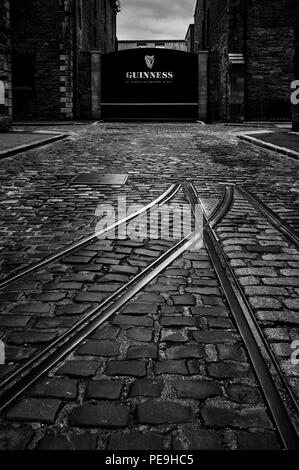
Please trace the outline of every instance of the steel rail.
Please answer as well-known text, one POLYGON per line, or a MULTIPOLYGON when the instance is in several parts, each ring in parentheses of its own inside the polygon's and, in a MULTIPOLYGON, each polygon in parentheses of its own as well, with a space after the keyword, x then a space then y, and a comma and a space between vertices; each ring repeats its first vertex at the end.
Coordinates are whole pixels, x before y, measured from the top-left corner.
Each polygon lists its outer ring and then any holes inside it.
MULTIPOLYGON (((280 436, 282 442, 285 449, 290 450, 299 450, 299 437, 281 394, 275 383, 267 364, 269 361, 271 368, 277 370, 278 365, 273 355, 268 357, 267 363, 264 356, 269 350, 265 346, 265 340, 259 328, 257 328, 253 312, 247 301, 244 303, 244 295, 240 285, 233 272, 222 249, 204 215, 204 233, 203 237, 212 263, 233 316, 238 329, 245 345, 254 370, 264 394, 268 406, 280 436)), ((193 185, 189 184, 184 188, 191 205, 193 208, 200 203, 193 185)), ((288 397, 291 403, 293 404, 292 396, 289 396, 289 389, 285 389, 284 397, 288 397)), ((280 385, 283 387, 285 381, 280 385)))
POLYGON ((247 189, 238 185, 237 184, 236 188, 239 193, 249 202, 279 231, 293 244, 299 249, 299 237, 293 229, 284 221, 268 207, 255 195, 254 195, 247 189))
POLYGON ((131 221, 136 219, 156 206, 161 206, 174 197, 181 188, 181 184, 172 184, 163 194, 146 206, 127 217, 115 223, 108 227, 78 241, 64 248, 32 265, 29 266, 7 277, 0 281, 0 290, 2 290, 9 285, 40 269, 45 267, 66 257, 103 236, 108 234, 112 231, 131 221))
POLYGON ((153 280, 185 251, 193 245, 200 236, 198 233, 191 232, 190 234, 161 256, 101 304, 90 311, 89 315, 75 325, 61 337, 50 345, 38 355, 19 369, 1 384, 0 391, 0 412, 4 411, 8 406, 14 402, 17 398, 68 354, 100 326, 110 317, 120 309, 148 284, 153 280))

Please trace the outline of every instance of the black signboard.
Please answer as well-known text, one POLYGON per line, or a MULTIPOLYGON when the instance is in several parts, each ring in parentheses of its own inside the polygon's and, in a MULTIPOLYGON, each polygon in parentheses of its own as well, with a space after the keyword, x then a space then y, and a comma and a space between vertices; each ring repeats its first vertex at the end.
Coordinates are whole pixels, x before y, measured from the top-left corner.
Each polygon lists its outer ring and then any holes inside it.
POLYGON ((163 119, 188 120, 197 119, 198 109, 198 56, 191 53, 165 49, 154 49, 141 48, 102 55, 102 118, 108 120, 137 119, 163 119))

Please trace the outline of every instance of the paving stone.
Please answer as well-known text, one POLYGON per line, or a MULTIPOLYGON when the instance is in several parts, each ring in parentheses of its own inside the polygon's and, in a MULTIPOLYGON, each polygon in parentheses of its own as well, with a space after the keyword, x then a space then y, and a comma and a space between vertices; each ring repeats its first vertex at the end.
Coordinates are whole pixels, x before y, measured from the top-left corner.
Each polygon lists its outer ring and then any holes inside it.
POLYGON ((57 333, 52 333, 37 331, 27 331, 29 332, 23 331, 25 332, 17 332, 9 334, 7 340, 10 344, 20 345, 25 344, 36 344, 47 343, 52 341, 57 337, 57 333))
POLYGON ((292 345, 288 342, 289 343, 277 343, 271 344, 271 348, 274 352, 276 356, 288 358, 290 358, 292 353, 291 346, 292 345))
POLYGON ((158 357, 158 349, 157 345, 143 345, 141 346, 133 346, 129 347, 127 354, 127 359, 139 359, 146 358, 157 359, 158 357))
POLYGON ((116 339, 120 331, 120 328, 114 326, 110 326, 104 325, 106 326, 102 327, 96 331, 97 332, 93 334, 92 337, 99 340, 106 339, 116 339))
POLYGON ((184 327, 182 326, 191 327, 195 326, 199 327, 203 327, 205 324, 203 319, 196 317, 174 316, 163 316, 160 320, 160 322, 161 326, 168 327, 184 327))
POLYGON ((236 269, 235 273, 236 273, 237 276, 261 276, 259 277, 266 276, 271 276, 276 277, 277 275, 275 269, 271 268, 242 268, 240 269, 236 269))
POLYGON ((95 356, 114 357, 119 354, 119 349, 120 345, 116 342, 107 340, 89 340, 84 344, 77 349, 75 353, 77 355, 86 356, 95 356))
POLYGON ((260 428, 268 429, 272 427, 269 419, 265 410, 262 406, 258 406, 238 405, 224 399, 218 398, 211 398, 207 400, 202 409, 202 415, 205 425, 217 428, 230 427, 239 428, 241 429, 260 428))
POLYGON ((25 450, 27 446, 30 442, 34 435, 34 431, 30 427, 16 428, 8 428, 2 427, 0 430, 0 451, 8 450, 12 451, 13 450, 25 450))
POLYGON ((97 258, 96 262, 97 262, 103 265, 109 265, 113 266, 114 265, 119 265, 121 260, 110 257, 99 257, 101 258, 97 258))
POLYGON ((194 296, 192 295, 179 295, 177 296, 173 296, 172 298, 174 305, 191 306, 195 306, 196 304, 196 300, 194 296))
POLYGON ((20 347, 8 345, 6 345, 5 350, 6 360, 8 363, 12 361, 13 362, 25 361, 26 360, 33 356, 36 351, 36 349, 31 347, 25 348, 27 347, 20 347))
POLYGON ((238 450, 280 450, 280 445, 279 445, 274 433, 266 432, 252 432, 248 433, 242 432, 237 432, 237 440, 239 445, 238 450))
POLYGON ((239 279, 238 279, 241 285, 246 287, 247 286, 252 286, 259 285, 261 282, 260 278, 258 278, 254 276, 246 276, 244 277, 239 277, 239 279))
POLYGON ((218 284, 216 280, 212 279, 194 278, 192 278, 192 286, 196 286, 213 287, 218 287, 218 284))
POLYGON ((107 365, 106 374, 110 376, 122 376, 143 377, 146 375, 146 363, 142 361, 109 361, 107 365))
POLYGON ((161 304, 165 303, 165 299, 160 295, 152 293, 144 293, 146 294, 142 294, 139 298, 138 296, 138 303, 144 303, 142 302, 149 303, 153 303, 161 304))
POLYGON ((234 337, 232 333, 226 331, 222 331, 215 329, 216 330, 202 331, 197 331, 193 333, 194 340, 200 343, 206 344, 223 343, 234 343, 236 342, 236 338, 234 337))
POLYGON ((144 403, 137 405, 137 417, 138 423, 143 424, 149 424, 154 425, 161 424, 184 423, 193 421, 196 418, 191 408, 191 407, 181 405, 177 403, 171 402, 162 402, 151 401, 144 403))
POLYGON ((278 300, 274 298, 264 297, 250 297, 249 300, 252 306, 256 309, 273 309, 278 310, 282 307, 282 303, 278 300))
POLYGON ((78 393, 78 383, 76 380, 60 378, 48 378, 41 381, 41 382, 34 386, 30 393, 31 396, 57 398, 68 400, 76 400, 78 393))
POLYGON ((56 328, 61 329, 68 328, 74 325, 77 321, 81 319, 80 315, 75 317, 63 317, 55 318, 49 317, 51 318, 44 317, 40 320, 36 322, 34 322, 34 328, 39 329, 52 329, 56 328))
POLYGON ((83 283, 68 281, 64 281, 66 282, 54 282, 47 284, 46 288, 49 290, 65 290, 63 291, 72 290, 81 290, 83 286, 83 283))
POLYGON ((45 302, 57 302, 62 300, 66 298, 66 293, 64 292, 45 292, 41 294, 36 294, 32 296, 32 297, 38 301, 45 302))
POLYGON ((11 409, 10 409, 6 415, 6 419, 15 421, 38 422, 48 424, 53 424, 58 412, 61 405, 61 401, 56 399, 48 398, 24 398, 16 405, 11 409))
POLYGON ((169 276, 178 276, 187 277, 189 275, 189 271, 186 269, 181 268, 183 269, 178 268, 178 269, 173 268, 171 269, 167 269, 165 272, 166 275, 169 276))
POLYGON ((299 269, 283 269, 282 268, 281 273, 283 276, 292 277, 292 276, 297 277, 299 276, 299 269))
POLYGON ((134 252, 138 255, 144 256, 147 257, 151 257, 158 258, 160 256, 161 252, 161 251, 150 250, 146 249, 138 249, 134 252))
POLYGON ((113 317, 112 323, 115 325, 127 326, 148 327, 153 327, 155 321, 151 318, 145 317, 135 317, 127 315, 115 315, 117 316, 113 317))
POLYGON ((111 266, 110 268, 110 272, 113 273, 118 273, 123 274, 134 275, 138 274, 139 270, 137 267, 127 266, 120 265, 116 266, 111 266))
POLYGON ((269 340, 274 341, 289 341, 290 339, 290 337, 288 331, 287 332, 285 328, 265 328, 263 331, 265 335, 269 340))
POLYGON ((129 406, 103 403, 95 405, 85 405, 74 409, 70 415, 70 424, 79 427, 102 427, 109 428, 126 427, 128 424, 130 410, 129 406))
POLYGON ((39 315, 45 314, 49 314, 51 310, 51 308, 50 304, 44 303, 21 303, 23 304, 17 305, 12 309, 12 312, 16 313, 41 314, 39 315))
POLYGON ((123 311, 123 314, 128 314, 141 315, 141 316, 149 314, 156 314, 157 308, 158 307, 154 304, 148 303, 144 303, 134 302, 136 303, 131 303, 127 305, 123 311))
POLYGON ((88 305, 76 304, 71 304, 69 305, 64 305, 58 306, 55 312, 56 316, 64 316, 64 315, 68 316, 77 315, 81 315, 87 311, 88 311, 89 307, 88 305))
POLYGON ((229 384, 227 388, 227 393, 230 400, 237 403, 256 403, 261 402, 261 395, 257 387, 250 386, 247 384, 241 384, 235 383, 233 384, 229 384))
POLYGON ((82 377, 86 378, 94 376, 101 365, 101 363, 96 361, 90 361, 87 360, 83 361, 69 361, 56 371, 56 375, 64 375, 76 377, 82 377))
POLYGON ((202 380, 201 381, 197 380, 177 380, 174 384, 176 389, 178 398, 188 398, 198 400, 203 400, 207 398, 223 394, 220 386, 214 382, 202 380))
POLYGON ((295 299, 289 299, 283 300, 284 305, 288 308, 292 310, 299 310, 299 299, 297 298, 295 299))
POLYGON ((207 316, 224 317, 228 317, 229 315, 227 309, 224 307, 197 307, 191 309, 192 315, 200 315, 204 317, 207 316))
POLYGON ((143 433, 139 432, 132 432, 128 434, 113 434, 109 437, 107 450, 132 451, 139 451, 143 450, 148 451, 155 451, 163 449, 163 436, 156 433, 150 432, 143 433))
POLYGON ((219 354, 219 359, 222 360, 231 360, 241 362, 245 362, 247 358, 244 349, 241 345, 237 344, 218 344, 217 347, 219 354))
POLYGON ((221 450, 225 450, 223 440, 218 432, 207 430, 199 429, 195 431, 191 430, 183 431, 182 437, 178 436, 174 439, 173 444, 173 450, 186 451, 184 450, 197 451, 202 451, 207 450, 212 451, 221 450))
POLYGON ((179 343, 185 343, 188 341, 188 337, 186 333, 185 332, 169 329, 162 329, 161 332, 161 340, 162 342, 179 343))
POLYGON ((8 315, 0 314, 0 327, 13 327, 15 328, 20 327, 24 327, 29 321, 31 317, 30 316, 26 316, 8 315))
POLYGON ((262 278, 262 280, 265 285, 280 286, 293 286, 298 287, 299 285, 299 281, 297 278, 287 277, 289 278, 283 277, 277 277, 275 278, 262 278))
POLYGON ((299 316, 297 312, 285 311, 257 311, 257 318, 262 321, 264 322, 268 322, 289 325, 299 325, 299 316))
POLYGON ((22 297, 22 293, 21 293, 15 292, 17 293, 4 293, 0 294, 0 302, 16 302, 22 297))
POLYGON ((94 292, 80 292, 80 293, 76 295, 75 300, 77 302, 97 303, 101 303, 107 296, 106 294, 94 292))
POLYGON ((97 443, 97 435, 70 435, 72 436, 56 435, 58 436, 47 435, 39 441, 38 446, 38 450, 51 451, 65 451, 76 450, 80 451, 95 450, 97 443))
POLYGON ((106 274, 100 278, 101 283, 110 283, 108 282, 117 283, 126 283, 130 280, 129 276, 125 275, 117 274, 106 274))
POLYGON ((184 289, 186 290, 186 292, 200 295, 211 296, 220 295, 220 291, 218 288, 212 287, 198 287, 194 286, 192 287, 184 289))
POLYGON ((162 305, 160 306, 162 315, 169 315, 174 314, 172 315, 179 314, 183 314, 183 307, 179 306, 174 307, 176 306, 164 305, 162 305))
POLYGON ((87 272, 82 272, 77 274, 75 273, 71 273, 67 275, 66 279, 69 281, 77 282, 82 283, 89 283, 95 281, 96 277, 96 274, 87 272))
POLYGON ((189 374, 185 361, 169 360, 163 360, 165 361, 160 361, 155 364, 155 373, 156 375, 169 374, 190 375, 189 374))
POLYGON ((143 380, 138 380, 133 383, 130 390, 130 397, 160 397, 164 386, 164 382, 162 380, 156 379, 141 379, 143 380))
POLYGON ((117 283, 112 283, 108 284, 96 284, 88 288, 88 292, 95 292, 112 293, 116 292, 121 286, 121 284, 117 283))
POLYGON ((203 358, 205 355, 205 349, 202 345, 192 344, 188 344, 190 345, 178 346, 172 347, 167 349, 166 352, 167 359, 173 360, 178 359, 199 358, 203 358))
POLYGON ((247 377, 250 369, 249 364, 240 362, 227 361, 225 362, 217 362, 209 364, 207 366, 208 375, 215 378, 219 379, 230 378, 234 378, 247 377))
POLYGON ((80 264, 84 265, 85 264, 89 264, 93 257, 95 256, 76 256, 72 255, 65 258, 64 257, 63 262, 69 264, 80 264))
POLYGON ((140 342, 150 342, 152 339, 153 335, 153 331, 152 329, 138 328, 130 328, 130 329, 126 331, 126 336, 130 339, 140 342))
POLYGON ((89 381, 86 396, 87 399, 97 399, 116 400, 120 399, 123 387, 123 382, 119 381, 99 380, 89 381))
POLYGON ((225 329, 234 329, 234 326, 231 320, 225 318, 217 317, 211 317, 207 319, 207 322, 209 326, 209 328, 214 329, 214 328, 225 329))

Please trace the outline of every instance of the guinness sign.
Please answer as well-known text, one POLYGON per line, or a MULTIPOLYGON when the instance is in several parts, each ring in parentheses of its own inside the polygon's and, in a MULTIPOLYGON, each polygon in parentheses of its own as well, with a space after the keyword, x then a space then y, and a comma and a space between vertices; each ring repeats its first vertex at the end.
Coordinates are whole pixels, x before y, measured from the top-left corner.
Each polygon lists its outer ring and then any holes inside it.
POLYGON ((198 58, 196 54, 179 51, 163 49, 147 49, 141 48, 122 51, 115 53, 102 55, 102 115, 104 119, 196 119, 198 110, 198 58))

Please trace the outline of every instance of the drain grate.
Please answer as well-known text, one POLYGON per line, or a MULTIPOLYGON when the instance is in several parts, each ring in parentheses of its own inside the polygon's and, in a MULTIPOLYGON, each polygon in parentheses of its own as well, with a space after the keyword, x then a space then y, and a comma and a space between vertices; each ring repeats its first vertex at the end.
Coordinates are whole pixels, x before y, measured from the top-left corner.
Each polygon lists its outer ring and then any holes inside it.
POLYGON ((110 174, 90 173, 80 173, 73 178, 70 183, 73 184, 83 184, 95 186, 104 185, 124 185, 128 179, 128 175, 124 174, 110 174))

